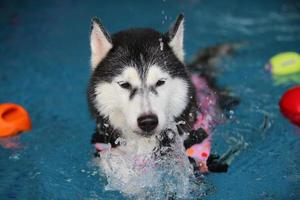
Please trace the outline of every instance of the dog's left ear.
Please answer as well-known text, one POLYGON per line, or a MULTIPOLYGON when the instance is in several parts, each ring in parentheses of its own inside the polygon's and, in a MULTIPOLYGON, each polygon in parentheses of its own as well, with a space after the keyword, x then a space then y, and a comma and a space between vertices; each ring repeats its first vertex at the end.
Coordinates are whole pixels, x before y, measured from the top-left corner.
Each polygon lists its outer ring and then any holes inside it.
POLYGON ((168 36, 170 40, 169 45, 173 50, 175 54, 178 58, 180 61, 184 62, 184 51, 183 47, 184 31, 184 15, 182 14, 180 14, 177 18, 176 22, 173 25, 169 30, 168 32, 168 36))
POLYGON ((91 66, 93 71, 97 66, 103 59, 107 54, 112 47, 112 43, 111 39, 109 35, 105 30, 100 21, 98 18, 93 18, 92 21, 92 27, 90 39, 91 53, 91 66))

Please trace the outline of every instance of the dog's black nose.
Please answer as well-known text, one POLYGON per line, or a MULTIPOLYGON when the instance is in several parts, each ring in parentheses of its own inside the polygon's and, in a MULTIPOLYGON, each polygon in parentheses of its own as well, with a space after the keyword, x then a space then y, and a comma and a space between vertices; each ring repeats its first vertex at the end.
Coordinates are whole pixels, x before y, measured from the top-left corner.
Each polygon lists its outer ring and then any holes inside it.
POLYGON ((150 132, 154 130, 157 127, 158 123, 158 117, 156 115, 152 114, 150 115, 144 115, 138 118, 137 120, 139 128, 146 132, 150 132))

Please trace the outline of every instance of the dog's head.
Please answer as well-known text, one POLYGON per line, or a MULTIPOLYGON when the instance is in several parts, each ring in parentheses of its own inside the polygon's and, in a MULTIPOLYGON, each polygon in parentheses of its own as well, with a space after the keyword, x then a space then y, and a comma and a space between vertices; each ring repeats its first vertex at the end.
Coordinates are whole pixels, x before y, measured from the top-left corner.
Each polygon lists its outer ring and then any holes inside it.
POLYGON ((119 32, 111 36, 105 30, 98 19, 93 19, 90 41, 91 49, 91 66, 93 71, 88 93, 90 106, 95 115, 100 115, 109 119, 110 124, 116 129, 119 129, 124 135, 128 132, 146 136, 150 136, 164 129, 168 128, 169 124, 182 115, 188 107, 189 103, 193 97, 193 91, 189 76, 183 63, 184 56, 183 43, 184 22, 183 15, 180 15, 175 23, 165 35, 151 29, 131 29, 119 32))

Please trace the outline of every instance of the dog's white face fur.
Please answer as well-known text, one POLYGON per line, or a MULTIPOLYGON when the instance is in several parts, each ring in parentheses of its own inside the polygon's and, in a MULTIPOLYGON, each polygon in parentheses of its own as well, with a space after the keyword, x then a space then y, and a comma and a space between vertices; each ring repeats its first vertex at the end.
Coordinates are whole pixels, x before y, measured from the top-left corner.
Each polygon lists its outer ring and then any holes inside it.
POLYGON ((137 120, 140 116, 148 114, 154 114, 158 116, 158 127, 153 131, 158 132, 167 128, 168 124, 172 123, 175 117, 181 114, 186 105, 187 99, 187 82, 179 78, 173 78, 167 73, 163 71, 161 67, 154 65, 149 68, 144 80, 141 80, 137 70, 134 66, 127 66, 121 74, 113 79, 112 83, 101 83, 96 86, 96 105, 103 115, 110 117, 109 118, 110 123, 116 128, 123 131, 122 132, 125 137, 135 136, 135 133, 139 133, 143 131, 138 127, 137 120), (119 86, 122 83, 128 83, 133 87, 137 89, 136 93, 132 99, 130 99, 130 91, 119 86), (156 84, 161 80, 165 83, 157 87, 156 84), (152 93, 151 87, 155 87, 156 93, 152 93), (134 133, 134 135, 130 135, 128 134, 134 133))
MULTIPOLYGON (((124 137, 135 137, 144 133, 138 126, 137 119, 141 116, 149 114, 155 114, 158 118, 158 125, 153 132, 158 133, 162 130, 167 128, 173 122, 175 117, 177 117, 182 113, 188 102, 188 84, 186 80, 178 77, 172 77, 168 72, 163 70, 163 67, 156 64, 147 67, 147 69, 144 73, 142 78, 138 71, 137 66, 133 65, 123 66, 123 70, 120 74, 113 78, 111 82, 101 82, 96 85, 95 90, 95 96, 94 103, 98 111, 104 116, 109 118, 109 123, 121 131, 124 137), (122 87, 122 84, 129 84, 131 88, 136 88, 135 95, 131 98, 131 91, 122 87)), ((91 64, 93 71, 101 61, 107 54, 113 46, 107 39, 102 29, 98 24, 94 22, 91 37, 91 64)), ((169 45, 179 60, 183 62, 184 53, 183 48, 183 20, 182 20, 173 38, 169 43, 163 45, 169 45)))

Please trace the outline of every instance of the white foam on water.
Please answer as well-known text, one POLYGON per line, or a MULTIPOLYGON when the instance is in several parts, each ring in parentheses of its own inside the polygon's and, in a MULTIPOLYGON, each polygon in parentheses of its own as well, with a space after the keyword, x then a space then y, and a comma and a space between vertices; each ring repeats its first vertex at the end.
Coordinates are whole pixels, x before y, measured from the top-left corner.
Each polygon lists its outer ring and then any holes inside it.
MULTIPOLYGON (((101 154, 101 158, 96 158, 96 164, 101 166, 101 170, 105 173, 108 183, 105 188, 107 190, 114 190, 122 192, 124 195, 134 199, 166 199, 176 197, 176 199, 192 199, 205 193, 205 188, 204 183, 197 181, 194 175, 194 170, 185 153, 182 138, 173 132, 171 133, 165 133, 170 139, 175 141, 172 144, 168 146, 161 147, 159 152, 156 152, 154 157, 153 151, 148 153, 134 154, 130 152, 120 152, 117 148, 103 154, 101 154), (198 195, 194 195, 196 191, 198 195)), ((158 137, 158 140, 163 139, 158 137)))

